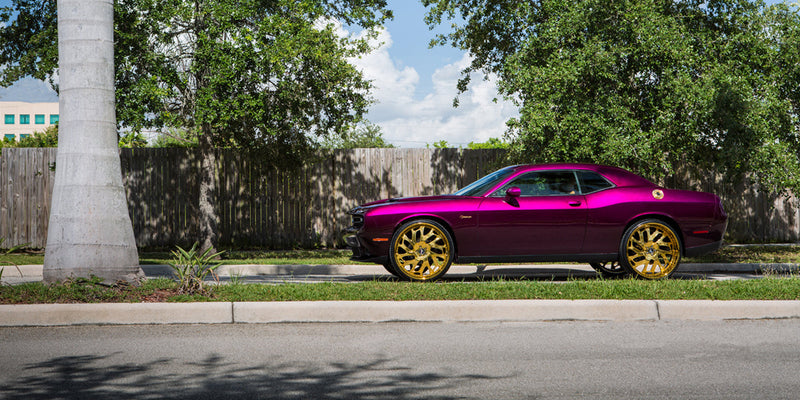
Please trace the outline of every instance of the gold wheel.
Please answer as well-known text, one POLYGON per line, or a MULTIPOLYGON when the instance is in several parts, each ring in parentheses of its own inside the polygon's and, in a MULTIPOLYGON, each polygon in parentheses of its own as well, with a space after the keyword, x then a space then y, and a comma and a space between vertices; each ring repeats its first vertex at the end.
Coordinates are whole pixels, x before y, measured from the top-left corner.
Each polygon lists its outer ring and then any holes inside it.
POLYGON ((452 262, 453 254, 452 240, 446 230, 439 224, 433 221, 425 220, 411 222, 401 227, 393 237, 390 259, 402 278, 418 281, 435 280, 446 272, 452 262))
POLYGON ((646 220, 630 228, 625 236, 621 251, 623 255, 623 260, 626 268, 637 276, 649 279, 658 279, 670 275, 676 268, 680 262, 681 252, 680 241, 674 230, 659 220, 646 220))

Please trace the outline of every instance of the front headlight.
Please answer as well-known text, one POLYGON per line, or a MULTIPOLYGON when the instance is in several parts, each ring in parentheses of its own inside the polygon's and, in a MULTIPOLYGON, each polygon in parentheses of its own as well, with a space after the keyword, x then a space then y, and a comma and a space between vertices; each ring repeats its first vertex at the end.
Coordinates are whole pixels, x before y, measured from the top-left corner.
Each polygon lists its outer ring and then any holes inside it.
POLYGON ((364 218, 366 210, 360 207, 356 207, 347 213, 351 215, 351 223, 352 227, 359 229, 364 225, 364 218))

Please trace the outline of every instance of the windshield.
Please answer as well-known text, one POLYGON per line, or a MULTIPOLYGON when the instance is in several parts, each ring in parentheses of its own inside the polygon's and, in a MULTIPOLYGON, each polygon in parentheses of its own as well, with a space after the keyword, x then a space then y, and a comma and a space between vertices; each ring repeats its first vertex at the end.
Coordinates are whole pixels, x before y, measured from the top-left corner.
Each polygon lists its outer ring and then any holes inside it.
POLYGON ((464 196, 480 196, 504 179, 511 175, 514 171, 514 167, 510 166, 491 173, 463 188, 454 193, 455 195, 464 196))

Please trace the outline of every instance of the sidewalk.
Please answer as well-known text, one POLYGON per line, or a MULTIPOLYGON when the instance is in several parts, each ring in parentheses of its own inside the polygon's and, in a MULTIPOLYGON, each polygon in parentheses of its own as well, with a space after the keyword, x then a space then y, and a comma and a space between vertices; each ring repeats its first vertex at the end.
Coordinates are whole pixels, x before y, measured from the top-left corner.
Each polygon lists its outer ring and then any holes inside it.
MULTIPOLYGON (((0 326, 49 326, 95 324, 220 324, 245 323, 365 322, 415 321, 422 322, 473 322, 478 321, 517 322, 550 321, 655 321, 688 320, 767 319, 800 318, 800 301, 721 301, 671 300, 483 300, 479 301, 407 301, 401 302, 373 301, 156 303, 0 305, 0 326)), ((381 266, 359 265, 226 265, 217 270, 223 281, 232 274, 240 274, 247 282, 296 281, 309 282, 339 280, 350 281, 370 280, 389 276, 381 266)), ((550 276, 556 279, 569 277, 592 276, 596 273, 586 264, 538 264, 534 265, 506 265, 491 267, 453 266, 447 276, 453 279, 524 276, 533 278, 550 276)), ((764 271, 783 273, 800 271, 799 264, 681 264, 676 275, 689 276, 716 274, 760 274, 764 271)), ((5 267, 3 283, 15 283, 42 281, 42 265, 26 265, 19 268, 5 267)), ((164 265, 143 265, 147 277, 170 276, 172 271, 164 265)))

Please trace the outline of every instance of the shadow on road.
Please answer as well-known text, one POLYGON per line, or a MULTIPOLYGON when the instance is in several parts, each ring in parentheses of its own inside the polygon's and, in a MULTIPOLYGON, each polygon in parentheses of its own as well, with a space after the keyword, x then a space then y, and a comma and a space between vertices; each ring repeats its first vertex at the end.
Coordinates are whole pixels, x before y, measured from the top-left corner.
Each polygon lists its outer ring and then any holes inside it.
POLYGON ((252 367, 241 367, 234 361, 212 353, 201 362, 184 362, 177 368, 169 368, 177 360, 161 359, 143 364, 118 361, 120 354, 58 357, 25 367, 25 375, 10 383, 0 386, 0 398, 12 400, 63 399, 249 399, 253 398, 276 399, 452 399, 456 397, 438 396, 434 392, 456 388, 465 381, 502 379, 483 375, 449 376, 443 373, 415 373, 410 367, 400 366, 391 360, 381 359, 362 364, 334 363, 323 369, 297 364, 264 365, 252 367))

